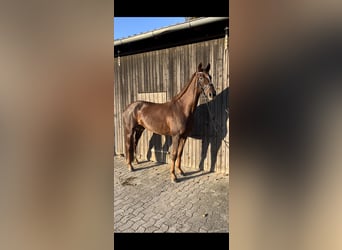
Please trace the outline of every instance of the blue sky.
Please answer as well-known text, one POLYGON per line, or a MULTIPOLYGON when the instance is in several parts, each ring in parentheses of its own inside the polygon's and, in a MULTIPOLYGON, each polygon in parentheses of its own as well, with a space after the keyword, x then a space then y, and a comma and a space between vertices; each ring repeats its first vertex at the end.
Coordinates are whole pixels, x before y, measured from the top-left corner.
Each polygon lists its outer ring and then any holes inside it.
POLYGON ((153 30, 172 25, 179 23, 183 23, 185 21, 185 17, 114 17, 114 40, 124 38, 133 35, 153 30))

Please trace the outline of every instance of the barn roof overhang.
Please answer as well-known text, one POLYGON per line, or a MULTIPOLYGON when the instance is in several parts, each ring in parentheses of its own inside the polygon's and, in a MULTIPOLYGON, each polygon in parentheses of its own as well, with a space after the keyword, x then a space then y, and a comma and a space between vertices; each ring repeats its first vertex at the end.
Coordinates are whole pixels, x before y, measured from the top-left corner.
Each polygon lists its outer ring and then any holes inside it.
POLYGON ((114 40, 114 57, 140 53, 149 51, 156 50, 192 43, 224 37, 229 27, 228 23, 229 19, 228 17, 208 17, 204 18, 200 18, 179 24, 148 32, 122 39, 114 40))

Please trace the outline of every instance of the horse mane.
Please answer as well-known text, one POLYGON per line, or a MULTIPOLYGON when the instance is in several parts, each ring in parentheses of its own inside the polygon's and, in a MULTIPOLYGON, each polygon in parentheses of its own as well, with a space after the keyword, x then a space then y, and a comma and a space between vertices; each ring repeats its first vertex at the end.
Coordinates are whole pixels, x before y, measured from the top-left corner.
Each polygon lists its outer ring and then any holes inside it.
POLYGON ((172 101, 175 101, 182 97, 184 94, 188 89, 194 78, 196 74, 196 72, 195 72, 190 79, 190 80, 184 88, 177 94, 172 98, 172 101))

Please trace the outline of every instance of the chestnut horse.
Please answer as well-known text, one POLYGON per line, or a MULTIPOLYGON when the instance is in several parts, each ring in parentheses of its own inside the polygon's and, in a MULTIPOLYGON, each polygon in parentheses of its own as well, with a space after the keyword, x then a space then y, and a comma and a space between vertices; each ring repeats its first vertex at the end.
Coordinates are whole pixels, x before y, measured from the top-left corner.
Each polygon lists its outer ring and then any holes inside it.
POLYGON ((163 103, 156 103, 144 101, 137 101, 132 103, 124 110, 123 115, 126 160, 129 170, 134 171, 132 163, 138 142, 145 128, 154 133, 161 135, 167 135, 172 136, 171 166, 170 170, 172 182, 176 182, 177 178, 175 174, 175 166, 180 174, 184 177, 184 173, 181 168, 181 158, 185 142, 192 128, 195 109, 196 109, 199 97, 203 93, 209 99, 213 99, 217 95, 209 73, 210 67, 209 63, 205 69, 202 68, 202 63, 200 63, 197 69, 186 86, 176 95, 170 101, 163 103))

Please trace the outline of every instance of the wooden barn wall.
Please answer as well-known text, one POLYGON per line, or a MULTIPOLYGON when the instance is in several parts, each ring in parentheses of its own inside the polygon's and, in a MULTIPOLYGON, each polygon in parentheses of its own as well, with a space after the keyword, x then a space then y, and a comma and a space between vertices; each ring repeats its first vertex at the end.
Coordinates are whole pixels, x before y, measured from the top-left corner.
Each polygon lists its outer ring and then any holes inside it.
MULTIPOLYGON (((208 62, 212 65, 210 71, 217 93, 217 97, 206 105, 203 95, 199 100, 195 115, 195 123, 192 134, 187 140, 184 149, 182 160, 182 165, 197 169, 210 170, 223 173, 229 173, 229 122, 228 105, 229 79, 228 51, 225 47, 225 38, 213 40, 132 55, 118 58, 114 58, 114 128, 115 132, 114 149, 116 155, 124 154, 124 139, 121 113, 129 103, 138 100, 146 100, 156 102, 165 102, 178 93, 189 80, 191 76, 196 70, 200 61, 205 67, 208 62), (215 122, 209 121, 212 115, 215 122)), ((139 142, 137 152, 139 160, 151 160, 161 162, 170 162, 169 155, 171 148, 171 138, 154 134, 145 130, 139 142)))

